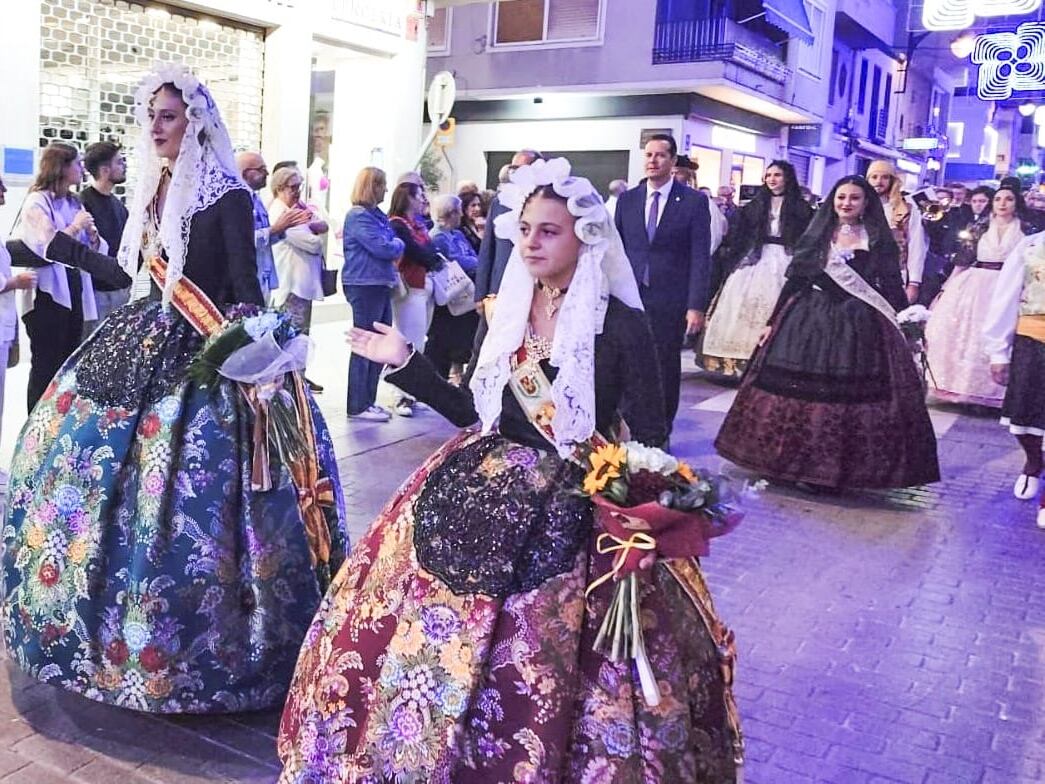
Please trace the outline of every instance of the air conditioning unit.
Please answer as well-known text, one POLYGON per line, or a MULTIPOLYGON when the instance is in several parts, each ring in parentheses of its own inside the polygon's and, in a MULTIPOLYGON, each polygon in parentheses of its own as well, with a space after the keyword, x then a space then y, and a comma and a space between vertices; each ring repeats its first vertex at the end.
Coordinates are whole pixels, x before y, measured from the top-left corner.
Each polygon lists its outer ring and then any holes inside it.
POLYGON ((877 143, 884 143, 886 140, 888 121, 888 110, 883 108, 873 115, 872 114, 871 139, 877 143))

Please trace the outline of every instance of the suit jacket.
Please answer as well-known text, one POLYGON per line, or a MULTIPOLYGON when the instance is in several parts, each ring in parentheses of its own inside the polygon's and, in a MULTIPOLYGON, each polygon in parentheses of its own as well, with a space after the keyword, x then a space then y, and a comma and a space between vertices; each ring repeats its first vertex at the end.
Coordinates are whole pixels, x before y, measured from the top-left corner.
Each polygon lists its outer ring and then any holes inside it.
POLYGON ((513 248, 512 241, 495 237, 494 222, 497 216, 510 211, 500 203, 499 198, 495 196, 491 202, 487 215, 486 226, 479 250, 475 282, 475 300, 480 301, 488 295, 498 293, 502 278, 513 248))
POLYGON ((649 298, 668 307, 706 311, 709 302, 711 217, 708 198, 703 193, 677 183, 673 184, 652 242, 648 238, 646 228, 646 180, 618 198, 615 220, 636 278, 641 284, 648 268, 649 274, 649 298))

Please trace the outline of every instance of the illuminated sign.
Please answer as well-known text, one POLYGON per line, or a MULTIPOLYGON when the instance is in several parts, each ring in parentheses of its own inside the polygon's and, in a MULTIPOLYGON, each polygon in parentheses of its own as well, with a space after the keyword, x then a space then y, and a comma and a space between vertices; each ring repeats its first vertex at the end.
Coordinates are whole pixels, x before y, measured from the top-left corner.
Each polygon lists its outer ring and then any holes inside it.
POLYGON ((940 145, 940 140, 935 137, 913 137, 902 140, 902 148, 906 150, 936 150, 940 145))
POLYGON ((729 149, 737 151, 754 153, 756 149, 756 135, 718 125, 713 125, 711 131, 711 144, 715 147, 722 149, 729 149))
POLYGON ((978 35, 971 58, 973 63, 979 65, 977 92, 979 99, 992 101, 1007 100, 1015 92, 1045 89, 1045 22, 1033 22, 1020 25, 1015 32, 1004 32, 978 35))
POLYGON ((975 17, 1021 16, 1032 13, 1042 6, 1042 0, 967 0, 925 0, 922 15, 922 22, 926 29, 934 31, 963 30, 973 25, 975 17))
POLYGON ((896 161, 896 167, 904 172, 917 175, 921 173, 921 164, 901 158, 896 161))

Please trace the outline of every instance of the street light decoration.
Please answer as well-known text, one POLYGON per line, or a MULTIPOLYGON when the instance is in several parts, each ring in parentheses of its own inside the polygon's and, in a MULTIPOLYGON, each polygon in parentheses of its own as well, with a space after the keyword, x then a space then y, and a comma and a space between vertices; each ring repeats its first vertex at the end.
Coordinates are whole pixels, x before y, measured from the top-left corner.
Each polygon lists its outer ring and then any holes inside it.
POLYGON ((984 34, 977 37, 971 60, 979 66, 977 92, 979 99, 990 101, 1008 100, 1014 92, 1045 90, 1045 23, 1033 22, 1020 25, 1015 32, 1005 32, 984 34))
POLYGON ((925 0, 922 12, 922 21, 926 30, 935 31, 961 30, 972 26, 976 17, 1022 16, 1032 13, 1042 6, 1042 0, 925 0))

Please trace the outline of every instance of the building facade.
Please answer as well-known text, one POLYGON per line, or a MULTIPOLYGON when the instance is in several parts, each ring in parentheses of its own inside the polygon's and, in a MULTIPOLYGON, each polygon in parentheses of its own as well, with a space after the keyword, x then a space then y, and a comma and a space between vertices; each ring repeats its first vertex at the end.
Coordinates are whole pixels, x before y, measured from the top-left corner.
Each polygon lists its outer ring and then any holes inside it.
POLYGON ((930 174, 925 151, 905 152, 903 139, 945 126, 952 79, 936 67, 907 69, 903 30, 908 6, 889 0, 504 0, 438 12, 430 31, 429 71, 450 70, 457 76, 460 99, 454 145, 446 151, 447 179, 473 179, 491 184, 510 151, 526 146, 571 154, 602 188, 616 176, 635 182, 642 176, 641 141, 651 130, 671 131, 683 152, 699 163, 699 184, 758 184, 766 165, 776 157, 792 161, 803 184, 821 194, 841 175, 864 172, 869 161, 883 156, 895 161, 912 188, 930 174))
MULTIPOLYGON (((447 180, 472 179, 493 185, 500 166, 515 149, 530 147, 567 154, 602 188, 617 177, 636 182, 642 177, 641 142, 652 131, 669 131, 683 152, 699 163, 700 185, 759 184, 766 164, 787 154, 787 127, 822 122, 826 101, 822 86, 828 74, 835 0, 542 0, 495 2, 439 11, 429 32, 429 72, 449 70, 457 77, 459 97, 454 145, 446 150, 447 180)), ((796 150, 802 181, 816 183, 822 176, 822 163, 810 152, 796 150)))
MULTIPOLYGON (((418 0, 210 0, 206 2, 130 2, 126 0, 44 0, 9 4, 3 13, 7 44, 0 53, 2 72, 20 75, 5 85, 5 111, 0 117, 0 145, 21 155, 5 155, 1 161, 23 161, 51 141, 66 140, 81 147, 106 138, 132 148, 137 131, 133 120, 133 94, 139 78, 157 61, 180 61, 192 67, 211 88, 238 149, 261 149, 270 164, 290 159, 308 168, 313 197, 338 217, 347 210, 352 181, 359 168, 372 163, 386 168, 392 177, 412 167, 420 146, 424 88, 426 5, 418 0)), ((8 231, 30 178, 21 166, 4 167, 5 180, 12 188, 7 207, 0 210, 0 231, 8 231)), ((128 188, 133 188, 135 169, 131 160, 128 188)))

